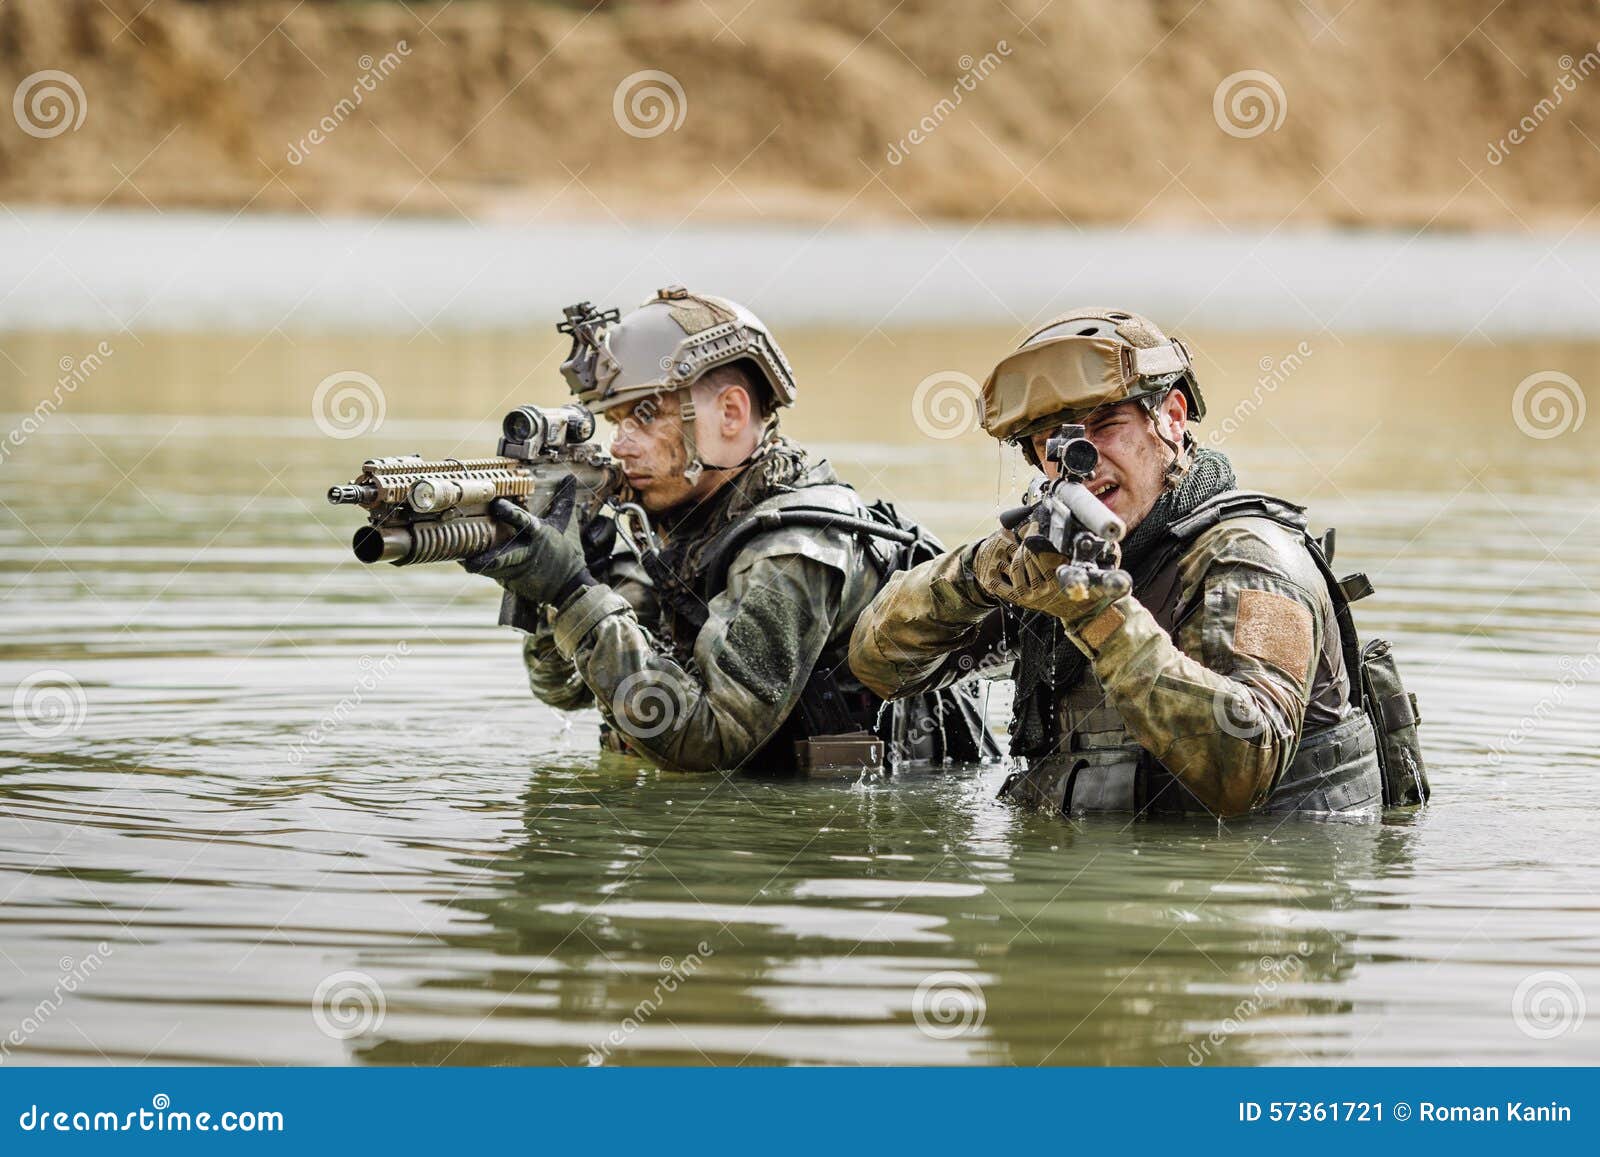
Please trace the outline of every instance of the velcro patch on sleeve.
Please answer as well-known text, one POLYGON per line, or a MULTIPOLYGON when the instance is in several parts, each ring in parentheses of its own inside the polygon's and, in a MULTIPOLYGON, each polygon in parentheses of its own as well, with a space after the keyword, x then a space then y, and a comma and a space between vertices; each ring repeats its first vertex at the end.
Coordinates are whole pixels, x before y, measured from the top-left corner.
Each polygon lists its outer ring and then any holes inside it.
POLYGON ((1314 642, 1312 613, 1299 602, 1287 596, 1264 590, 1246 589, 1240 591, 1233 643, 1236 653, 1256 658, 1281 670, 1292 677, 1301 688, 1305 688, 1314 642))
POLYGON ((1107 607, 1079 631, 1079 636, 1091 650, 1098 652, 1108 640, 1125 622, 1125 616, 1118 607, 1112 605, 1107 607))

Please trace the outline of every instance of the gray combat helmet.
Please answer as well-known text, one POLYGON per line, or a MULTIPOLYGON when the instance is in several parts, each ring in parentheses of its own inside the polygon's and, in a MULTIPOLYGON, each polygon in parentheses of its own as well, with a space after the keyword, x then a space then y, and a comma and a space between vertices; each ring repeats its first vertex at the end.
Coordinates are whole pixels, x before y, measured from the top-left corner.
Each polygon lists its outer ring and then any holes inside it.
POLYGON ((745 307, 726 299, 692 293, 677 284, 657 291, 656 297, 622 318, 616 310, 599 311, 586 302, 564 309, 567 320, 557 328, 572 337, 573 346, 560 370, 579 401, 590 408, 606 411, 631 405, 644 398, 685 390, 708 370, 743 359, 751 363, 769 388, 774 407, 792 405, 797 393, 791 367, 765 325, 745 307))

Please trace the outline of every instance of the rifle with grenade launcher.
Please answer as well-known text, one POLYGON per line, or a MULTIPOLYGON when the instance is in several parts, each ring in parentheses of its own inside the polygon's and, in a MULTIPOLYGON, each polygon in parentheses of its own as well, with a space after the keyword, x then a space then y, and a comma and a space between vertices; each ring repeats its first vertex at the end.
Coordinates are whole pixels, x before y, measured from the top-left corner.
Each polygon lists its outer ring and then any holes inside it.
MULTIPOLYGON (((586 407, 575 403, 556 407, 521 406, 504 415, 496 456, 461 459, 410 455, 368 459, 354 481, 331 487, 326 496, 332 505, 356 505, 368 512, 368 523, 355 531, 351 548, 359 561, 404 566, 469 558, 508 540, 514 531, 488 514, 489 504, 505 498, 538 515, 548 509, 557 489, 570 477, 576 482, 576 517, 586 526, 626 483, 620 467, 594 441, 596 418, 586 407)), ((518 600, 508 592, 502 604, 500 623, 521 626, 518 600)))

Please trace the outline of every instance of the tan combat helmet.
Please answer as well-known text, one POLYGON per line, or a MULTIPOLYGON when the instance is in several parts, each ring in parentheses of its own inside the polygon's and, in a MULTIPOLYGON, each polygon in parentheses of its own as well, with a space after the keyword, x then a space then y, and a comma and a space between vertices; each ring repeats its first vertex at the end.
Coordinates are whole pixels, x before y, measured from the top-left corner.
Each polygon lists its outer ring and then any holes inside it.
POLYGON ((1175 387, 1185 394, 1190 421, 1203 419, 1205 407, 1186 346, 1180 340, 1168 339, 1151 320, 1129 312, 1089 308, 1071 309, 1036 331, 994 368, 983 386, 983 428, 996 439, 1019 441, 1062 422, 1079 422, 1095 408, 1127 401, 1159 398, 1175 387))
POLYGON ((694 405, 688 388, 708 370, 740 360, 749 362, 769 387, 774 408, 792 405, 797 394, 792 369, 763 322, 743 306, 723 298, 691 293, 680 284, 659 289, 655 297, 622 318, 617 310, 599 311, 586 301, 563 310, 567 320, 557 328, 572 337, 573 345, 560 370, 580 403, 606 412, 630 406, 646 398, 675 392, 689 460, 684 475, 693 483, 707 465, 700 459, 694 436, 694 405))

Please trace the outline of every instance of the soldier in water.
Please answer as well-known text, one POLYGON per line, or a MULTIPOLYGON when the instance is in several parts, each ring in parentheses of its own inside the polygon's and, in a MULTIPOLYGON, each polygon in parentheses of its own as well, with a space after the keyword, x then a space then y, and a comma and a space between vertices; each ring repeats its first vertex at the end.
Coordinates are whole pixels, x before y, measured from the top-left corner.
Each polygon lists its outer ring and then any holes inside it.
MULTIPOLYGON (((863 684, 887 698, 925 693, 967 670, 1002 635, 1019 644, 1011 753, 1026 761, 1001 794, 1054 811, 1236 816, 1257 811, 1375 814, 1384 797, 1375 731, 1361 705, 1356 644, 1347 599, 1361 595, 1335 582, 1298 506, 1237 488, 1231 462, 1219 452, 1198 447, 1189 429, 1205 412, 1187 349, 1140 315, 1080 308, 1036 331, 996 367, 984 385, 984 427, 1054 479, 1058 465, 1045 457, 1048 438, 1064 423, 1081 424, 1100 455, 1087 487, 1127 528, 1119 559, 1132 590, 1058 582, 1066 558, 1006 529, 895 576, 857 624, 850 651, 851 667, 863 684)), ((1414 702, 1402 694, 1385 699, 1398 728, 1414 727, 1414 702)))
POLYGON ((606 722, 606 743, 678 770, 787 770, 828 765, 870 766, 886 746, 892 761, 925 759, 970 762, 998 755, 969 684, 918 695, 891 708, 850 674, 845 658, 854 622, 896 567, 942 550, 880 503, 870 507, 823 461, 816 462, 778 430, 778 413, 796 400, 797 384, 783 353, 759 319, 737 303, 672 286, 625 317, 574 307, 564 328, 574 339, 563 373, 577 397, 617 426, 611 447, 641 514, 620 547, 597 526, 580 528, 500 502, 493 513, 518 528, 511 541, 463 563, 469 571, 491 576, 531 609, 523 655, 536 696, 561 709, 597 704, 606 722))

